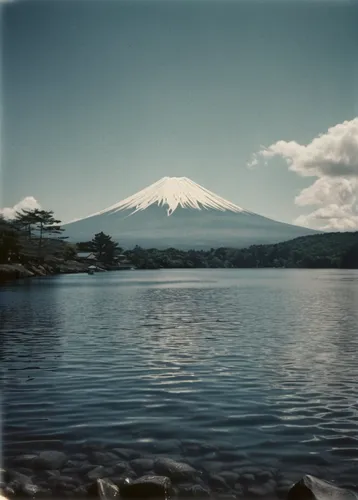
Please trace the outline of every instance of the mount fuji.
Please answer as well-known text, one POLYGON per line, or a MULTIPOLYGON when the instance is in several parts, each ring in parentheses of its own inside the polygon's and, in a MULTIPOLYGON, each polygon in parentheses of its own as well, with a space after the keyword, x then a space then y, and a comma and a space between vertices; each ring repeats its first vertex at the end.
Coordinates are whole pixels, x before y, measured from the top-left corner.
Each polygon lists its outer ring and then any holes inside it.
POLYGON ((81 219, 74 220, 63 225, 66 235, 70 241, 79 242, 91 240, 95 234, 102 231, 108 234, 124 248, 132 248, 136 245, 146 248, 156 248, 161 249, 172 247, 185 250, 192 249, 209 249, 213 247, 233 247, 238 248, 256 244, 274 243, 319 232, 313 230, 275 221, 248 211, 206 189, 186 177, 164 177, 148 187, 110 207, 81 219))

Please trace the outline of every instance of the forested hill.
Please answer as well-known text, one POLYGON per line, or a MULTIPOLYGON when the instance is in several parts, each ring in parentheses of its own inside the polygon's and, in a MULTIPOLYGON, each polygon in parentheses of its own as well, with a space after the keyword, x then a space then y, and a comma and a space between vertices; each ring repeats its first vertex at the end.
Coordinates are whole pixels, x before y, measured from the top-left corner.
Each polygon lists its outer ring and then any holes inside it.
POLYGON ((171 248, 164 250, 135 248, 124 252, 134 265, 141 269, 160 268, 229 268, 276 267, 299 268, 358 268, 358 232, 349 232, 324 233, 297 238, 277 244, 265 245, 257 245, 242 249, 219 248, 208 251, 182 251, 171 248))

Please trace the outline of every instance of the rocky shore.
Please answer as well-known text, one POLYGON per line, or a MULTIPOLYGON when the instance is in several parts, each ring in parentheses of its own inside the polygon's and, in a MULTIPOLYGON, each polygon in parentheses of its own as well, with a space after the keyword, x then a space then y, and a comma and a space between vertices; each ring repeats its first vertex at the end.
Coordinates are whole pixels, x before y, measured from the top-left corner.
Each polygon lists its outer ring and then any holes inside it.
POLYGON ((228 470, 216 469, 207 465, 194 466, 188 461, 178 461, 169 457, 157 456, 149 454, 143 455, 133 450, 124 448, 104 449, 100 447, 83 447, 79 452, 70 454, 55 450, 17 456, 6 459, 0 477, 0 492, 6 499, 17 498, 67 498, 90 497, 104 500, 121 499, 156 499, 160 500, 188 498, 196 497, 229 500, 241 498, 262 499, 313 500, 358 500, 358 494, 352 489, 342 488, 313 476, 305 476, 294 484, 278 470, 241 465, 228 470))
POLYGON ((66 261, 58 259, 58 261, 51 262, 49 263, 39 264, 35 262, 31 262, 25 265, 16 263, 6 264, 0 264, 0 282, 10 281, 18 279, 22 279, 40 276, 46 276, 59 274, 82 273, 87 272, 88 264, 72 260, 66 261))

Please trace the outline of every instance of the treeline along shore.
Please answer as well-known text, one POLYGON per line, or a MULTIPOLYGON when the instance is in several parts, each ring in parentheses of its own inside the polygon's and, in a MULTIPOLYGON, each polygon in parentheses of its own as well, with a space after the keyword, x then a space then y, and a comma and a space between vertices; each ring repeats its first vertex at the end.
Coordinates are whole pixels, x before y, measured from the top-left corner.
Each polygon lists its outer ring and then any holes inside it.
POLYGON ((0 217, 0 281, 4 281, 35 276, 42 276, 65 273, 86 273, 91 264, 98 270, 124 269, 120 264, 120 258, 127 262, 127 266, 137 269, 250 268, 315 268, 358 269, 358 232, 335 232, 306 236, 276 244, 262 245, 254 245, 247 248, 221 248, 219 240, 217 247, 209 250, 200 250, 192 249, 187 251, 171 248, 160 250, 155 248, 145 249, 138 246, 130 250, 125 250, 108 235, 101 232, 94 235, 91 241, 72 244, 67 241, 60 221, 54 217, 53 211, 35 209, 19 211, 15 218, 10 220, 0 217), (87 252, 92 254, 92 261, 87 260, 83 255, 87 252))

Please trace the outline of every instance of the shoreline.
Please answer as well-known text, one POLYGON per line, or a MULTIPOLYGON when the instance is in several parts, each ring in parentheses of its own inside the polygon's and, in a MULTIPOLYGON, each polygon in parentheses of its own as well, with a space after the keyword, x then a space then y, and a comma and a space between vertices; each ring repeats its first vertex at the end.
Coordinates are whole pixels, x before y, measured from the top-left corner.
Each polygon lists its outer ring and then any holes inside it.
POLYGON ((65 261, 67 262, 55 263, 46 263, 40 264, 33 262, 26 264, 26 265, 18 263, 0 264, 0 282, 1 284, 28 278, 51 276, 62 274, 86 273, 88 269, 88 264, 81 263, 77 261, 65 261))
MULTIPOLYGON (((54 276, 65 274, 88 274, 89 264, 73 260, 55 264, 50 264, 46 263, 42 264, 33 263, 24 265, 19 263, 4 264, 0 264, 0 285, 32 278, 54 276)), ((98 267, 96 272, 117 271, 127 270, 127 268, 115 267, 108 268, 102 267, 98 267)))
MULTIPOLYGON (((77 261, 68 261, 59 265, 39 264, 32 264, 24 265, 19 263, 5 264, 0 264, 0 285, 11 283, 32 278, 61 275, 64 274, 88 274, 88 265, 77 261)), ((173 270, 197 270, 201 269, 208 270, 221 270, 226 269, 237 270, 242 269, 249 270, 268 270, 266 269, 279 270, 291 269, 300 270, 312 270, 312 268, 301 268, 253 267, 241 267, 227 268, 215 267, 211 268, 195 267, 160 267, 156 268, 144 267, 139 269, 134 267, 132 269, 144 271, 173 270)), ((108 269, 102 268, 98 268, 97 272, 117 271, 130 270, 127 268, 112 268, 108 269)), ((336 269, 337 270, 347 270, 349 269, 333 268, 328 267, 315 269, 320 271, 336 269)))
POLYGON ((313 476, 308 472, 289 476, 278 469, 253 465, 246 460, 240 460, 235 464, 225 464, 212 460, 211 464, 203 456, 200 463, 195 455, 201 447, 193 443, 191 449, 192 457, 178 457, 172 458, 168 455, 145 453, 130 448, 81 445, 76 452, 49 450, 18 455, 3 459, 0 477, 0 491, 7 499, 24 497, 41 498, 75 498, 98 497, 104 500, 119 497, 125 499, 155 498, 159 500, 189 498, 204 498, 232 500, 240 498, 290 500, 297 498, 308 500, 313 492, 323 493, 322 499, 331 496, 338 500, 358 500, 358 486, 339 485, 313 476), (118 494, 108 496, 108 490, 118 494))

